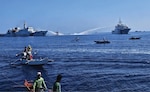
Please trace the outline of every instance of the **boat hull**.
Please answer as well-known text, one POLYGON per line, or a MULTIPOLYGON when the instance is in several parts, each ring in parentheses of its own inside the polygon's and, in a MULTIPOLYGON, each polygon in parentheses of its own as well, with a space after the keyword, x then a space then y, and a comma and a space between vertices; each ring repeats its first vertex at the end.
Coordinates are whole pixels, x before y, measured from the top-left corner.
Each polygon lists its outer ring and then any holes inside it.
POLYGON ((106 44, 110 43, 110 41, 93 41, 97 44, 106 44))
POLYGON ((38 31, 34 33, 20 34, 16 33, 10 34, 0 34, 0 37, 22 37, 35 36, 46 36, 46 35, 48 31, 38 31))
POLYGON ((133 37, 129 38, 129 40, 138 40, 142 38, 140 37, 133 37))
POLYGON ((35 66, 39 66, 47 64, 48 62, 52 62, 54 60, 44 59, 34 59, 32 60, 20 60, 23 65, 28 65, 35 66))
POLYGON ((127 33, 131 30, 129 29, 125 29, 121 30, 114 30, 113 29, 112 34, 129 34, 127 33))
POLYGON ((34 33, 33 32, 32 36, 46 36, 46 35, 48 31, 38 31, 34 33))

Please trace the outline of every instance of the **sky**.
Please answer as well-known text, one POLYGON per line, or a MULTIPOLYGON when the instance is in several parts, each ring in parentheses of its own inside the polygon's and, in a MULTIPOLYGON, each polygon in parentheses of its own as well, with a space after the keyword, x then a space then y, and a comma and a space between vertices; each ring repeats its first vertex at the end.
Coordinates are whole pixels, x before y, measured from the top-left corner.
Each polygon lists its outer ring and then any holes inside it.
POLYGON ((118 22, 120 18, 124 24, 131 28, 131 31, 141 30, 142 31, 149 31, 150 29, 150 0, 0 0, 0 33, 6 33, 8 29, 13 28, 17 26, 21 28, 23 27, 23 23, 26 22, 27 26, 31 26, 35 28, 35 29, 44 30, 49 30, 55 32, 59 32, 65 34, 70 34, 79 33, 85 31, 93 30, 94 31, 112 31, 118 22))

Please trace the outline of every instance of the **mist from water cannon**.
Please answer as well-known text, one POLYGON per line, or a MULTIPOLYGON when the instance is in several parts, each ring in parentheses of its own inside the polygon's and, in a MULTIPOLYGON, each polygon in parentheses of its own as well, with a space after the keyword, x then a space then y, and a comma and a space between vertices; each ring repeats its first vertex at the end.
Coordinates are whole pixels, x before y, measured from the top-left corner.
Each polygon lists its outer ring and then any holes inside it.
POLYGON ((51 31, 49 29, 48 34, 49 35, 65 35, 63 33, 51 31))
POLYGON ((109 29, 113 27, 112 26, 110 27, 98 27, 87 30, 79 33, 75 33, 71 35, 88 35, 102 32, 106 32, 107 30, 111 30, 109 29))

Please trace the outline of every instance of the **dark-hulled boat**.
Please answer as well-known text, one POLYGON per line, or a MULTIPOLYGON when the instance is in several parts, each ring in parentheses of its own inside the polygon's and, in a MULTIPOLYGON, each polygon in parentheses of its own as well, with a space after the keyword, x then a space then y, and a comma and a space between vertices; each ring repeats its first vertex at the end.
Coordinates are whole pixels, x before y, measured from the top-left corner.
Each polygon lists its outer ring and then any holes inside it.
POLYGON ((106 41, 103 37, 103 40, 95 40, 94 42, 97 44, 107 44, 111 42, 107 40, 106 41))
POLYGON ((129 40, 138 40, 142 38, 140 37, 133 37, 129 38, 129 40))

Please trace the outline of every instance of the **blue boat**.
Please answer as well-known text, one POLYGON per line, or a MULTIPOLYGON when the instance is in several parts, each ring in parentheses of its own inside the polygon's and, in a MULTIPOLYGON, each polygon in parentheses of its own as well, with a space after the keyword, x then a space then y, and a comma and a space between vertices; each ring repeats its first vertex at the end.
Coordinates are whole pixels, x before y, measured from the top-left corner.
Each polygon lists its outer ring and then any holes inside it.
POLYGON ((53 60, 46 58, 42 59, 38 59, 26 60, 24 59, 18 60, 22 63, 20 64, 26 65, 39 66, 44 65, 49 63, 47 62, 52 62, 53 60))

